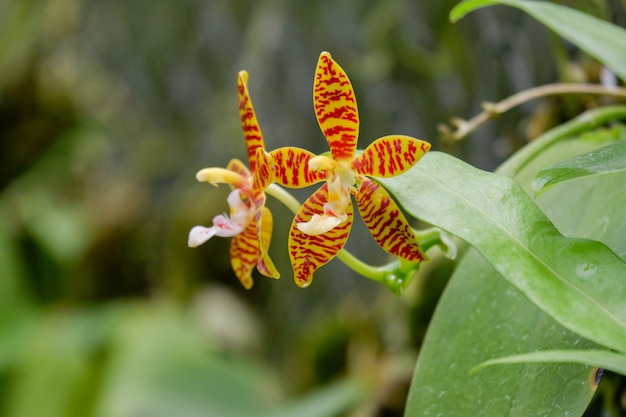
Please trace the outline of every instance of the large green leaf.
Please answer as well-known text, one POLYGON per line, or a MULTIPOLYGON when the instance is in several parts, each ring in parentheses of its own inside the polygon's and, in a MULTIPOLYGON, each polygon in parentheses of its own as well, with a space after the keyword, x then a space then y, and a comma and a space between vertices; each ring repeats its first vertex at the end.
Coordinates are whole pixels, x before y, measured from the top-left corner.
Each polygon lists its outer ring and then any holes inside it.
MULTIPOLYGON (((581 349, 597 347, 590 342, 566 330, 540 311, 516 290, 488 263, 472 249, 459 265, 439 303, 420 353, 407 405, 406 416, 444 415, 448 416, 491 415, 525 416, 532 415, 581 415, 593 395, 595 370, 589 367, 572 364, 521 364, 484 370, 476 375, 470 375, 468 371, 485 360, 545 349, 581 349)), ((621 206, 619 194, 606 192, 612 182, 606 177, 594 177, 557 186, 540 196, 540 205, 561 232, 567 235, 600 239, 618 253, 626 255, 626 245, 619 228, 602 227, 606 218, 617 224, 626 224, 626 212, 614 210, 612 206, 621 206), (596 190, 592 199, 585 199, 592 185, 582 188, 580 182, 593 182, 596 190), (584 220, 572 214, 572 206, 587 214, 584 220)), ((545 146, 541 155, 532 159, 518 175, 526 179, 524 185, 527 190, 535 173, 556 160, 587 152, 607 143, 609 138, 588 137, 585 141, 580 140, 555 143, 550 134, 545 139, 550 146, 545 146)), ((532 146, 544 146, 537 143, 532 146)))
POLYGON ((476 251, 471 250, 459 264, 439 302, 420 352, 409 394, 405 417, 439 416, 454 417, 479 416, 505 416, 514 417, 566 415, 566 411, 585 409, 593 394, 587 383, 591 370, 584 366, 568 364, 524 364, 487 368, 476 374, 470 374, 471 369, 489 359, 543 349, 593 348, 590 342, 566 330, 537 308, 503 279, 476 251))
POLYGON ((533 187, 538 194, 561 182, 574 180, 597 175, 604 175, 626 173, 626 141, 623 141, 580 155, 570 158, 548 167, 540 171, 533 183, 533 187))
POLYGON ((540 1, 510 0, 466 0, 455 7, 450 14, 450 18, 453 22, 458 20, 473 10, 497 4, 501 4, 515 7, 526 12, 601 62, 621 78, 626 80, 626 30, 617 26, 584 13, 567 7, 540 1))
POLYGON ((626 276, 626 264, 607 247, 595 241, 565 238, 560 233, 515 181, 507 177, 478 170, 453 157, 432 151, 415 167, 403 175, 383 181, 408 212, 465 240, 478 250, 502 275, 526 295, 534 303, 564 326, 594 341, 617 350, 626 351, 626 289, 617 278, 626 276))

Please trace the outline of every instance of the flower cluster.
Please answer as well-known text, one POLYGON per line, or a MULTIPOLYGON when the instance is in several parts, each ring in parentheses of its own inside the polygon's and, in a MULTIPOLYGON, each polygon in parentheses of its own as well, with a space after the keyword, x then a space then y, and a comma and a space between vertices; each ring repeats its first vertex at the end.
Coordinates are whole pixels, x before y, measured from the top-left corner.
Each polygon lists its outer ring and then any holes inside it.
POLYGON ((286 147, 266 152, 262 136, 247 90, 247 73, 239 73, 239 105, 242 125, 248 153, 250 171, 238 160, 231 161, 226 169, 208 168, 197 173, 198 180, 215 184, 226 183, 234 187, 227 200, 230 207, 230 216, 220 215, 214 218, 212 227, 195 226, 189 234, 189 246, 197 246, 214 236, 233 237, 230 255, 233 268, 237 276, 247 289, 252 285, 251 273, 254 266, 264 275, 277 278, 278 273, 267 253, 272 229, 272 215, 265 206, 265 190, 273 183, 292 188, 300 188, 323 182, 320 188, 311 195, 297 211, 290 229, 288 247, 296 284, 304 288, 311 284, 313 273, 340 253, 348 238, 354 217, 353 196, 360 214, 378 245, 387 252, 405 261, 418 263, 426 259, 411 227, 399 208, 385 189, 372 178, 384 178, 398 175, 408 170, 431 148, 429 143, 407 136, 395 135, 382 137, 374 141, 361 153, 357 152, 359 117, 354 92, 346 74, 327 52, 322 52, 315 73, 313 98, 316 118, 330 149, 330 154, 316 155, 306 150, 294 147, 286 147))

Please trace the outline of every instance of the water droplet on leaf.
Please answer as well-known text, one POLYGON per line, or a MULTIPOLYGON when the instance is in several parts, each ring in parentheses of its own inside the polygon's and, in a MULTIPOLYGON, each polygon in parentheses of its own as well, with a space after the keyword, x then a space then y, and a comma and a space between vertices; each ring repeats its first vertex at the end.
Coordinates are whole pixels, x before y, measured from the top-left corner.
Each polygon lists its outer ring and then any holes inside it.
POLYGON ((595 275, 596 270, 596 266, 588 262, 585 262, 578 265, 577 265, 576 269, 576 273, 578 277, 583 278, 589 278, 595 275))

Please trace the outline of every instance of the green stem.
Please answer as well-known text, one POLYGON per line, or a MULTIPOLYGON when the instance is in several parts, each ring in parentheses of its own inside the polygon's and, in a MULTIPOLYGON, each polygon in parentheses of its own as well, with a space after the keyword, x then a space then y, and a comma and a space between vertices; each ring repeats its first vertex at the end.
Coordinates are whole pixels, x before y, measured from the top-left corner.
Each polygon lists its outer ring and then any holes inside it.
MULTIPOLYGON (((341 249, 338 253, 337 256, 342 262, 359 274, 367 278, 378 282, 382 282, 386 272, 384 268, 372 266, 360 260, 345 249, 341 249)), ((266 188, 265 192, 281 202, 295 214, 300 210, 301 204, 299 201, 283 188, 278 185, 273 183, 266 188)))
POLYGON ((413 233, 414 233, 423 251, 425 252, 433 246, 442 244, 441 233, 441 229, 435 228, 428 228, 430 229, 420 230, 413 229, 413 233))
POLYGON ((285 205, 285 206, 295 214, 300 210, 301 204, 299 201, 283 188, 276 184, 272 183, 265 189, 265 193, 275 198, 285 205))
POLYGON ((338 253, 337 256, 341 261, 356 272, 363 276, 375 281, 379 282, 383 282, 384 277, 386 273, 385 269, 379 267, 375 267, 364 262, 357 258, 345 249, 341 249, 338 253))
POLYGON ((495 172, 509 176, 514 176, 537 156, 547 149, 560 141, 581 133, 598 127, 614 120, 626 119, 626 106, 612 106, 589 110, 573 119, 555 128, 548 131, 527 145, 511 157, 498 168, 495 172))

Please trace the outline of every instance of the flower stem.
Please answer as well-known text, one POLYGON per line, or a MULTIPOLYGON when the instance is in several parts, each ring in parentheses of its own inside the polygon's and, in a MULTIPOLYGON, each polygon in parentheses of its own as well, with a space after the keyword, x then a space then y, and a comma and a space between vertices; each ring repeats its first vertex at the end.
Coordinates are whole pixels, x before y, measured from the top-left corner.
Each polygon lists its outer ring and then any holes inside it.
POLYGON ((441 233, 442 233, 441 229, 435 228, 428 228, 430 229, 420 230, 413 229, 413 233, 414 233, 418 241, 421 248, 425 252, 433 246, 442 244, 441 233))
POLYGON ((298 212, 301 206, 301 203, 287 191, 285 189, 274 183, 272 183, 265 189, 265 193, 272 196, 278 200, 282 203, 295 214, 298 212))

